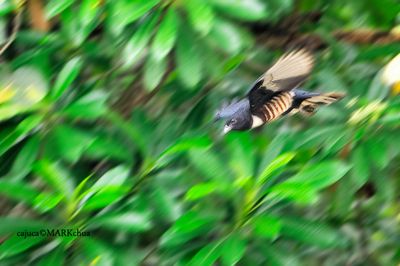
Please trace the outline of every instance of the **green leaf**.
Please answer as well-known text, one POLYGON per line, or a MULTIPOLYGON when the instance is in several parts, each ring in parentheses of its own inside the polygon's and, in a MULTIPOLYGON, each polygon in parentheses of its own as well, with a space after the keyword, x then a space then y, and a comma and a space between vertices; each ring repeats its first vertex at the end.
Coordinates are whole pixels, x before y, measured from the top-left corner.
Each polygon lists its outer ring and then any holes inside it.
POLYGON ((32 110, 30 106, 24 106, 12 104, 5 104, 0 106, 0 122, 6 120, 7 120, 17 115, 20 115, 30 111, 31 110, 32 110))
POLYGON ((225 182, 230 180, 226 167, 217 155, 209 150, 190 150, 188 154, 191 162, 198 172, 202 174, 206 178, 212 180, 225 182))
POLYGON ((135 159, 132 155, 132 149, 127 148, 124 142, 112 136, 108 136, 101 134, 97 133, 96 139, 94 141, 87 149, 84 153, 85 158, 101 160, 105 158, 108 158, 119 161, 123 161, 127 163, 132 163, 135 159))
POLYGON ((90 191, 97 191, 104 188, 111 186, 122 186, 127 179, 129 175, 129 168, 126 166, 122 165, 114 168, 108 171, 102 176, 98 179, 98 180, 90 189, 90 191))
POLYGON ((268 215, 263 215, 261 216, 256 216, 252 221, 253 230, 255 234, 255 235, 267 238, 268 239, 275 239, 279 234, 281 230, 282 226, 280 219, 276 217, 268 215))
POLYGON ((356 187, 357 188, 359 188, 365 184, 368 180, 370 173, 370 163, 367 156, 366 150, 363 145, 358 145, 360 146, 356 147, 352 153, 351 160, 353 164, 353 166, 351 170, 351 177, 352 185, 356 187))
POLYGON ((29 205, 34 205, 34 201, 36 197, 39 193, 37 190, 27 184, 21 182, 15 181, 4 180, 0 180, 0 195, 4 195, 9 198, 26 203, 31 204, 29 205))
POLYGON ((70 126, 66 124, 61 124, 56 126, 48 142, 52 145, 48 147, 56 149, 50 152, 55 152, 56 155, 64 159, 69 162, 74 163, 79 160, 79 159, 84 152, 95 140, 95 136, 86 131, 70 126))
POLYGON ((307 221, 298 217, 294 218, 285 217, 281 219, 282 227, 281 234, 287 237, 304 243, 322 248, 344 248, 347 244, 347 238, 342 234, 338 231, 326 225, 316 222, 307 221))
POLYGON ((76 57, 72 59, 66 64, 58 75, 58 76, 51 92, 51 96, 52 100, 56 100, 60 98, 63 94, 67 88, 69 88, 72 83, 76 78, 78 75, 82 65, 82 63, 80 59, 76 57))
POLYGON ((41 229, 48 228, 51 226, 48 223, 37 220, 35 220, 19 217, 0 217, 0 235, 5 236, 3 235, 13 234, 18 232, 29 231, 37 231, 41 229))
POLYGON ((287 247, 283 247, 279 250, 274 242, 274 245, 270 245, 267 243, 263 242, 262 244, 261 242, 261 251, 263 255, 264 255, 268 262, 268 265, 275 266, 292 266, 303 265, 299 263, 299 258, 296 253, 287 252, 287 247))
POLYGON ((309 184, 293 183, 285 182, 275 186, 270 189, 270 193, 268 196, 263 202, 267 202, 269 200, 276 200, 289 199, 294 201, 300 204, 312 204, 316 202, 318 198, 317 190, 315 189, 309 184))
POLYGON ((225 137, 228 142, 230 157, 230 167, 235 171, 237 180, 248 178, 253 176, 254 174, 255 161, 256 157, 254 154, 254 146, 251 139, 249 134, 244 134, 233 132, 225 137))
POLYGON ((188 15, 190 21, 195 29, 203 36, 207 35, 211 29, 214 23, 214 14, 212 9, 210 5, 206 1, 198 0, 188 0, 184 2, 188 15))
POLYGON ((131 67, 141 59, 144 54, 145 49, 151 37, 154 28, 157 22, 159 17, 159 13, 155 13, 155 14, 146 19, 140 26, 124 48, 122 52, 122 62, 124 63, 124 67, 131 67))
POLYGON ((43 256, 43 258, 39 261, 37 265, 40 266, 63 266, 66 258, 65 253, 65 251, 61 248, 56 248, 56 249, 43 256))
MULTIPOLYGON (((85 200, 80 203, 82 205, 82 209, 85 211, 91 211, 100 209, 111 205, 123 198, 129 191, 129 188, 126 186, 109 186, 102 189, 94 194, 90 194, 90 198, 84 199, 85 200)), ((88 194, 83 194, 86 195, 88 194)))
POLYGON ((32 170, 32 166, 37 157, 39 151, 40 145, 40 141, 38 136, 34 136, 28 140, 19 153, 14 162, 10 171, 7 175, 9 179, 16 180, 20 180, 24 178, 32 170))
POLYGON ((149 230, 151 226, 150 218, 148 214, 136 212, 126 212, 119 214, 109 214, 98 217, 92 218, 88 228, 93 228, 102 227, 107 228, 111 230, 133 232, 141 232, 149 230))
POLYGON ((312 189, 318 190, 322 189, 338 181, 342 177, 350 170, 350 166, 347 165, 339 161, 326 161, 313 165, 307 166, 301 171, 293 177, 286 181, 281 184, 287 183, 298 184, 305 184, 310 185, 312 189))
POLYGON ((25 238, 14 235, 13 235, 3 243, 0 246, 0 260, 14 255, 19 254, 27 250, 32 247, 37 245, 42 242, 46 240, 46 239, 47 238, 38 236, 39 237, 33 237, 25 238))
POLYGON ((209 244, 204 247, 193 257, 189 263, 190 266, 195 266, 199 265, 204 266, 210 266, 214 265, 215 261, 219 258, 221 254, 221 250, 220 243, 216 242, 218 243, 213 243, 209 244))
POLYGON ((155 37, 152 43, 151 49, 151 53, 155 59, 160 60, 167 56, 167 55, 173 47, 175 43, 177 35, 178 21, 178 16, 173 8, 169 8, 165 16, 160 24, 159 28, 155 37))
POLYGON ((246 248, 246 242, 242 239, 238 233, 233 233, 222 243, 221 248, 221 258, 224 266, 225 265, 236 265, 243 256, 245 254, 246 248))
POLYGON ((63 200, 63 196, 60 194, 42 192, 42 193, 37 196, 34 201, 34 208, 39 211, 44 213, 49 211, 53 209, 63 200))
POLYGON ((288 136, 287 134, 282 134, 282 133, 275 136, 275 137, 269 144, 262 157, 263 158, 260 164, 260 169, 265 169, 275 158, 281 154, 283 150, 287 140, 288 136))
POLYGON ((178 139, 175 143, 168 147, 165 151, 161 153, 160 158, 164 157, 165 156, 175 154, 181 152, 187 151, 193 149, 205 149, 210 147, 211 145, 211 141, 208 137, 202 136, 194 136, 196 137, 191 137, 189 138, 185 137, 178 139))
POLYGON ((92 120, 97 119, 103 115, 107 110, 106 102, 107 100, 107 95, 100 90, 96 90, 86 95, 74 102, 68 106, 61 112, 71 118, 74 118, 88 120, 92 120))
POLYGON ((72 185, 72 180, 65 170, 61 166, 60 164, 50 162, 50 161, 43 159, 37 162, 36 162, 33 168, 36 173, 56 192, 66 198, 70 198, 73 192, 74 188, 73 183, 72 185))
POLYGON ((384 71, 381 71, 377 73, 373 79, 368 90, 367 97, 368 99, 372 101, 377 100, 383 100, 389 93, 389 87, 382 82, 382 72, 384 71))
POLYGON ((162 236, 160 241, 160 245, 164 247, 169 247, 178 246, 198 236, 203 235, 209 232, 213 225, 215 218, 213 217, 200 215, 200 214, 194 211, 189 211, 179 218, 172 227, 169 228, 162 236))
POLYGON ((241 50, 247 46, 249 46, 250 38, 244 31, 243 29, 226 20, 220 19, 216 20, 210 33, 208 38, 214 46, 218 47, 227 53, 231 55, 235 55, 241 52, 241 50))
POLYGON ((210 182, 206 183, 198 184, 190 188, 188 192, 186 194, 185 199, 190 200, 197 200, 207 196, 212 193, 220 189, 218 185, 219 184, 217 184, 213 182, 210 182))
POLYGON ((202 60, 196 45, 195 38, 194 40, 193 35, 186 30, 181 30, 184 28, 180 26, 180 33, 178 36, 176 56, 177 68, 178 73, 178 77, 182 82, 185 85, 190 88, 196 86, 200 81, 202 77, 202 60))
POLYGON ((9 134, 1 139, 0 140, 0 155, 1 155, 13 146, 24 139, 32 130, 38 126, 39 126, 42 121, 43 117, 42 115, 31 115, 18 124, 18 126, 9 134))
POLYGON ((162 79, 165 74, 167 68, 167 64, 166 59, 167 58, 157 59, 151 55, 147 60, 145 65, 144 68, 144 78, 143 76, 145 88, 149 91, 151 91, 155 89, 160 83, 162 79))
POLYGON ((119 34, 126 25, 133 22, 137 20, 151 10, 154 6, 160 2, 160 0, 137 0, 133 1, 125 0, 120 1, 116 1, 110 2, 111 9, 110 16, 108 17, 111 29, 116 33, 119 34))
POLYGON ((271 175, 279 169, 285 166, 294 158, 295 154, 290 152, 289 153, 285 153, 279 156, 272 161, 263 171, 258 178, 258 184, 262 185, 263 184, 264 184, 271 175))
POLYGON ((269 17, 269 12, 265 3, 259 0, 248 0, 244 1, 238 0, 212 0, 210 1, 220 12, 235 18, 246 21, 255 21, 263 19, 269 17))
POLYGON ((75 2, 72 0, 58 0, 56 1, 49 1, 45 8, 46 18, 49 19, 50 19, 64 11, 67 8, 75 2))

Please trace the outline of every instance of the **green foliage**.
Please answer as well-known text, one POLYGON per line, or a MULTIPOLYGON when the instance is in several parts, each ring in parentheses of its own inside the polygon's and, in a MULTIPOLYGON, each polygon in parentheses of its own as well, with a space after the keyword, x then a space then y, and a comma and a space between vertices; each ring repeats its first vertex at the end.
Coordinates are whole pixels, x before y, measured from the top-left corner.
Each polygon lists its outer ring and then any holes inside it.
POLYGON ((3 1, 0 5, 0 30, 7 34, 6 22, 21 10, 26 13, 11 45, 4 53, 0 73, 0 265, 36 264, 41 265, 365 265, 395 265, 400 260, 399 239, 399 145, 400 102, 396 91, 382 82, 382 69, 388 61, 400 51, 398 43, 356 45, 333 38, 332 31, 343 29, 394 29, 400 9, 394 0, 358 2, 354 1, 202 0, 129 0, 99 1, 50 0, 46 1, 3 1), (289 117, 272 123, 259 130, 220 135, 221 125, 210 122, 215 110, 222 102, 245 93, 250 85, 282 51, 272 51, 268 44, 275 41, 271 35, 266 41, 261 31, 273 35, 278 22, 290 21, 291 15, 319 10, 324 13, 319 23, 302 22, 298 25, 285 25, 291 38, 304 33, 326 43, 326 47, 316 52, 317 68, 303 88, 310 90, 347 92, 347 97, 342 102, 323 108, 313 117, 289 117), (64 228, 89 232, 91 237, 59 236, 20 237, 16 233, 64 228), (50 29, 40 32, 32 21, 47 20, 50 29), (31 10, 33 3, 43 4, 38 15, 31 10))

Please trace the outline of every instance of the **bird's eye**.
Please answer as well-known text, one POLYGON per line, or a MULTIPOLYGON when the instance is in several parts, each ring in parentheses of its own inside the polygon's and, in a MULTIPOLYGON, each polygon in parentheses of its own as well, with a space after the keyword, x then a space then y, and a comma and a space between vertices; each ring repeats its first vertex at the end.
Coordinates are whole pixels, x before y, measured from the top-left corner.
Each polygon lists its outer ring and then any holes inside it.
POLYGON ((231 122, 231 124, 234 124, 238 121, 236 119, 232 119, 231 122))

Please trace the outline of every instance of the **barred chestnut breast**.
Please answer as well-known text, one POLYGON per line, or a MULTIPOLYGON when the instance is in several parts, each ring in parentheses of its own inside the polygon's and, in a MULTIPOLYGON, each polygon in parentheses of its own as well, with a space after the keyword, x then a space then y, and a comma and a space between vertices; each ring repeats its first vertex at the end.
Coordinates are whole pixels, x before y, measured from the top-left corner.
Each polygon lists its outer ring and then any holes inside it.
POLYGON ((291 107, 292 103, 293 95, 289 92, 283 92, 276 96, 266 103, 264 105, 261 111, 262 111, 263 117, 260 118, 265 122, 268 122, 276 120, 278 118, 291 107))

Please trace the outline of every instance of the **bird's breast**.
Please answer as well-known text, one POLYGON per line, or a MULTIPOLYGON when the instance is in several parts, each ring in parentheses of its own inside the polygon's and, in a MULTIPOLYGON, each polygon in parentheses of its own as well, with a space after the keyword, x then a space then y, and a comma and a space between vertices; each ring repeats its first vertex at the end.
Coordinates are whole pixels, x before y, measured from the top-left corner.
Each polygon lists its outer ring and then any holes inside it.
POLYGON ((253 115, 253 123, 252 128, 257 127, 268 122, 273 121, 277 119, 290 108, 293 102, 293 92, 283 92, 273 97, 262 105, 256 114, 253 115))

